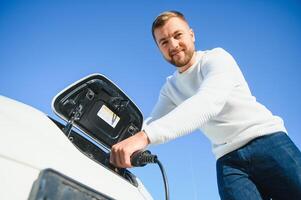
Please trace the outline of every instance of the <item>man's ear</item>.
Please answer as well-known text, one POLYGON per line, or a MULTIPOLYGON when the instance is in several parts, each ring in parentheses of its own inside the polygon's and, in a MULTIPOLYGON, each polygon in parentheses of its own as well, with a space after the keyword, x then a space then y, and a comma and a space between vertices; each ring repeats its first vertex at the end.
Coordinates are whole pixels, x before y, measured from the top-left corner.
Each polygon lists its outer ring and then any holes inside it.
POLYGON ((190 34, 192 38, 193 42, 195 42, 195 37, 194 32, 192 28, 190 28, 189 32, 190 30, 190 34))

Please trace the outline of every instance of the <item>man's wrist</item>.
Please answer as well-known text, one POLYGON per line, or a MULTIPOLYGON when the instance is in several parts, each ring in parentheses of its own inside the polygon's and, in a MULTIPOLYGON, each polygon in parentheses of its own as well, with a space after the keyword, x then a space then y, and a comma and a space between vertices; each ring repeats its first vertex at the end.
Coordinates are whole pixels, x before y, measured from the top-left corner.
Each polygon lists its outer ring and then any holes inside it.
POLYGON ((142 137, 145 142, 146 140, 147 145, 150 144, 150 141, 148 136, 146 132, 144 131, 146 130, 143 130, 139 133, 141 133, 141 137, 142 137))

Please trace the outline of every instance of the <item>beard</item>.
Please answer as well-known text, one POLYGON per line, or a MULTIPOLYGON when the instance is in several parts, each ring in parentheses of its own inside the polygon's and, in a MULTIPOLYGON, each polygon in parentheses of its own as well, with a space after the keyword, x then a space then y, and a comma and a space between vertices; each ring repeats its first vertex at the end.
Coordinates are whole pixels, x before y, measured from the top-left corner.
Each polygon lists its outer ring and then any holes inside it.
POLYGON ((189 63, 193 56, 195 51, 194 48, 192 48, 190 49, 182 50, 184 54, 184 58, 180 59, 176 59, 175 56, 170 55, 170 59, 166 58, 165 59, 171 64, 178 68, 184 67, 185 66, 189 63))

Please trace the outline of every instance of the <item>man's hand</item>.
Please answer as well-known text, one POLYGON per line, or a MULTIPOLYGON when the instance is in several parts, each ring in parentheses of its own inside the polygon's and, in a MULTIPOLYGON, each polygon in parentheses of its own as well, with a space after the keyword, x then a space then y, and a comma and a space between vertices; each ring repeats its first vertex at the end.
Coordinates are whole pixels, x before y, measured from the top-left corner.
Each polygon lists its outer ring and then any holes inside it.
POLYGON ((127 168, 132 167, 130 159, 131 155, 136 151, 144 149, 150 142, 145 132, 144 131, 140 131, 134 135, 112 146, 110 158, 110 163, 117 167, 123 168, 127 168))

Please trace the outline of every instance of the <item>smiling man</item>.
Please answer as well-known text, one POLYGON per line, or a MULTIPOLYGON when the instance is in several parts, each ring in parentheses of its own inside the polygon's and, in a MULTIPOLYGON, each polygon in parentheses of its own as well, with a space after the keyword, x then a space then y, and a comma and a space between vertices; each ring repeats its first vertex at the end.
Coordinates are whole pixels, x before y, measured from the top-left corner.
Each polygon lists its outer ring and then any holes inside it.
POLYGON ((153 23, 152 30, 153 37, 164 58, 177 68, 173 75, 169 76, 162 88, 157 102, 150 117, 145 122, 144 130, 125 140, 113 145, 111 153, 111 163, 120 167, 131 167, 130 157, 135 151, 143 149, 149 145, 163 143, 199 129, 208 137, 212 144, 212 150, 217 160, 216 168, 219 192, 221 199, 249 200, 272 199, 301 199, 301 153, 288 136, 282 119, 272 114, 266 107, 259 103, 251 93, 238 65, 230 54, 221 48, 204 51, 195 51, 195 35, 182 14, 176 11, 170 11, 160 14, 153 23))
POLYGON ((154 38, 162 53, 165 59, 173 65, 177 67, 180 72, 184 72, 186 70, 195 63, 196 59, 196 55, 194 43, 195 41, 193 30, 189 28, 188 24, 182 19, 177 17, 173 17, 168 20, 164 26, 164 28, 157 28, 153 30, 153 34, 154 38))

